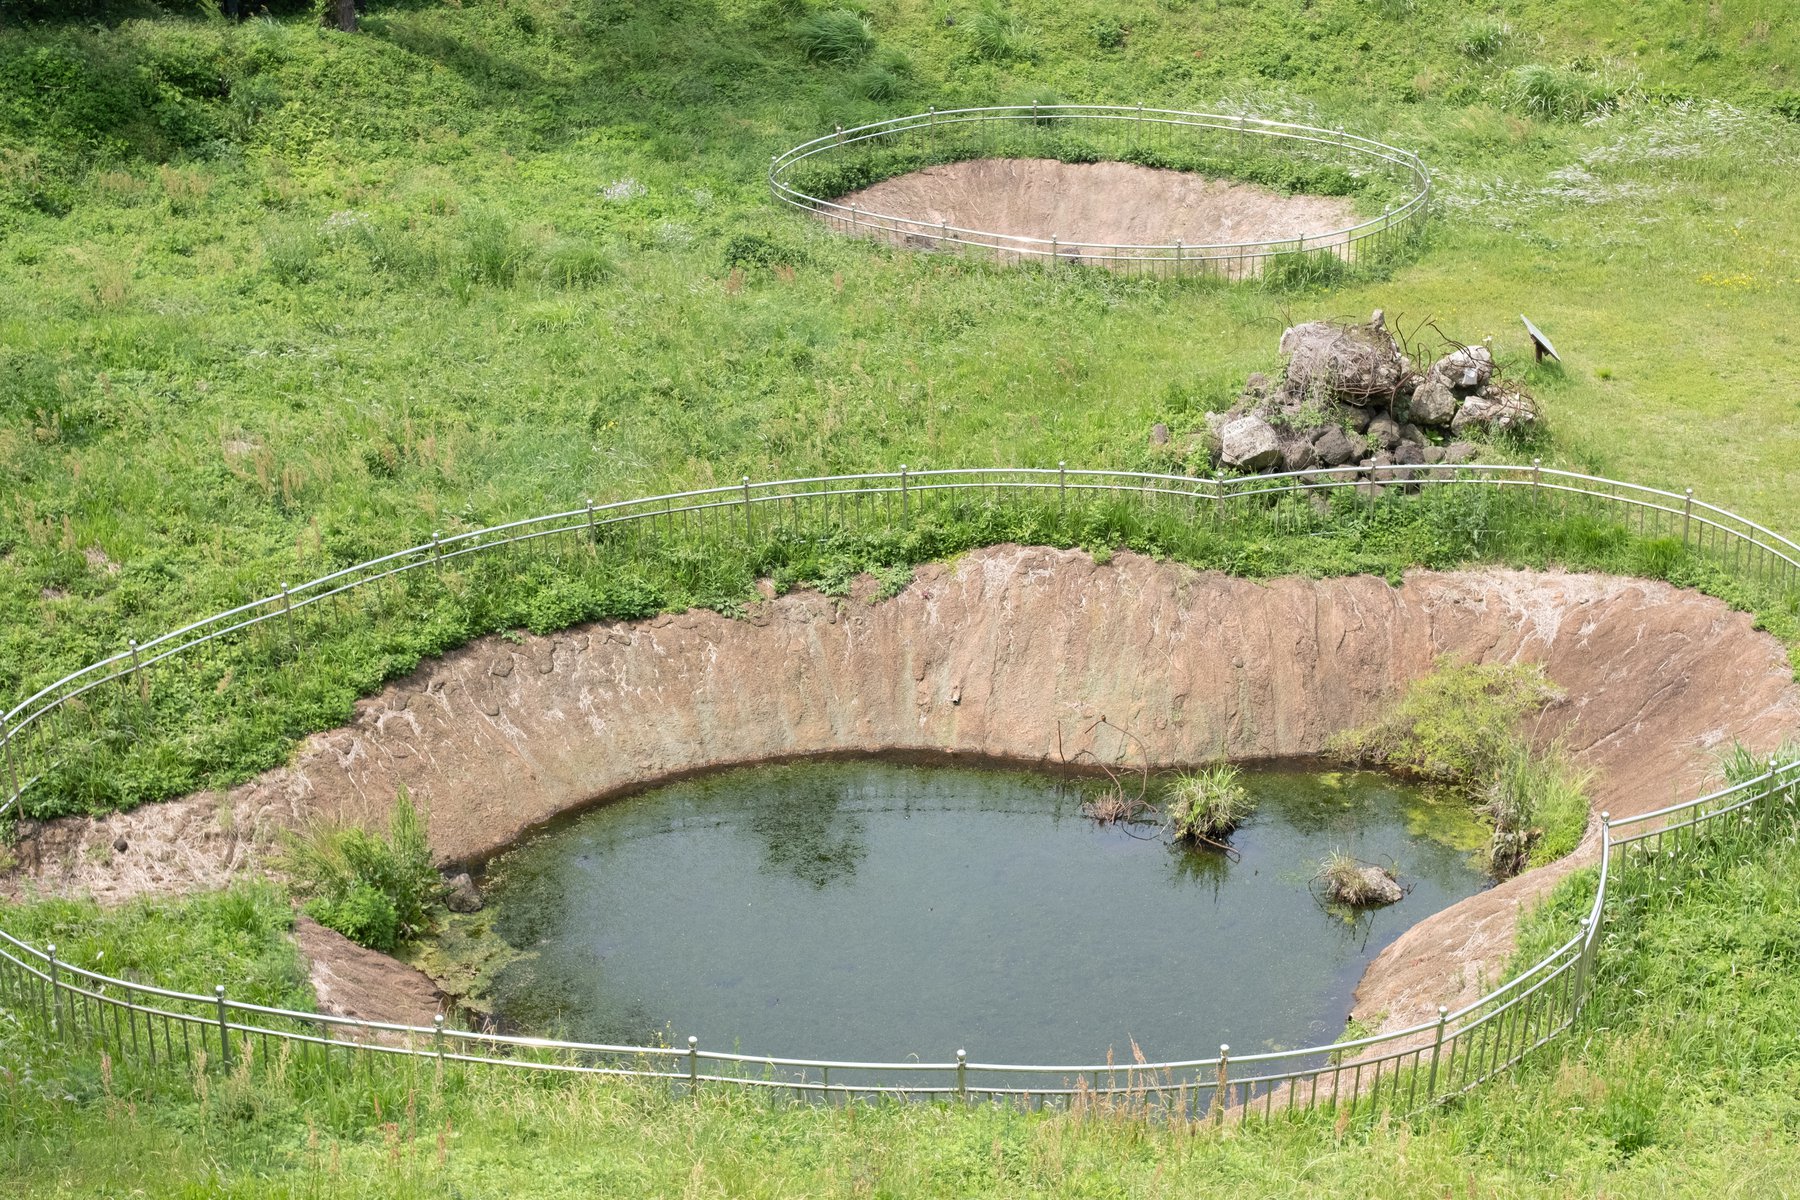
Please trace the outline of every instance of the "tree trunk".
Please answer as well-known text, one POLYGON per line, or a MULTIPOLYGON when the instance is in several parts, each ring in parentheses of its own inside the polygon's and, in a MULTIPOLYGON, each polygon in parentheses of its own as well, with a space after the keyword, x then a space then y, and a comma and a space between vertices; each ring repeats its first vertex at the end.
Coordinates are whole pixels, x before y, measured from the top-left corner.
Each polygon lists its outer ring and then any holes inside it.
POLYGON ((344 32, 356 32, 357 24, 355 6, 355 0, 334 0, 337 28, 344 32))

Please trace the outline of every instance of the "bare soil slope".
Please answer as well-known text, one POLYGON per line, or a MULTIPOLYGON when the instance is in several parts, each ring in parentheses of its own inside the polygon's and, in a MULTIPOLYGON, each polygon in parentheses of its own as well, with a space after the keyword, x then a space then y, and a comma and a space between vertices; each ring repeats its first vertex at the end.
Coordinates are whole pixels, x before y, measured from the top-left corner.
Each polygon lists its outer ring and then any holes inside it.
MULTIPOLYGON (((735 764, 824 753, 901 752, 975 755, 1051 764, 1087 751, 1107 761, 1141 761, 1138 746, 1096 719, 1133 731, 1154 765, 1318 753, 1332 733, 1367 722, 1439 657, 1540 661, 1570 697, 1543 722, 1542 737, 1565 736, 1579 759, 1599 772, 1595 805, 1626 816, 1691 796, 1713 774, 1715 753, 1736 738, 1763 752, 1800 727, 1800 700, 1783 647, 1717 600, 1657 583, 1618 578, 1506 571, 1414 572, 1397 588, 1378 578, 1245 580, 1120 553, 1105 567, 1080 552, 1002 545, 923 569, 900 596, 878 603, 800 593, 756 605, 743 620, 697 611, 513 641, 488 638, 425 666, 360 705, 350 725, 307 739, 293 763, 221 796, 197 796, 95 821, 70 820, 22 830, 20 866, 0 882, 0 890, 89 891, 108 901, 146 890, 212 885, 264 857, 275 831, 317 813, 380 825, 402 783, 429 809, 431 841, 444 861, 477 862, 554 815, 676 775, 735 764)), ((1399 1025, 1475 997, 1508 955, 1519 904, 1555 882, 1567 860, 1472 898, 1413 928, 1374 963, 1358 994, 1358 1012, 1399 1025)))
POLYGON ((1344 198, 1284 194, 1250 184, 1214 179, 1190 173, 1117 162, 1077 164, 1043 159, 979 159, 933 167, 886 180, 834 201, 874 213, 980 231, 1046 239, 1054 235, 1064 244, 1172 245, 1177 239, 1190 246, 1282 240, 1342 229, 1356 222, 1353 206, 1344 198))

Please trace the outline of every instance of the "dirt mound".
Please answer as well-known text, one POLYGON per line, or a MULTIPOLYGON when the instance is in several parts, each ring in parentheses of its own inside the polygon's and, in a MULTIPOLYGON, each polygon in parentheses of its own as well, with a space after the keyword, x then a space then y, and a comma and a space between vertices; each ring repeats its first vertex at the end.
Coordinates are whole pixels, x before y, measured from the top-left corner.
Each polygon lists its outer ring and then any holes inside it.
MULTIPOLYGON (((1399 588, 1377 578, 1243 580, 1121 553, 1103 567, 1081 552, 1002 545, 922 568, 901 595, 878 604, 799 593, 754 606, 743 620, 703 611, 573 629, 553 636, 483 640, 428 664, 360 705, 350 725, 307 739, 293 762, 223 796, 198 796, 94 821, 69 820, 22 832, 19 869, 0 880, 0 891, 89 892, 110 901, 141 891, 211 884, 261 858, 274 830, 315 811, 381 826, 400 784, 429 809, 432 845, 446 862, 477 862, 554 815, 683 774, 752 761, 880 751, 988 757, 1051 765, 1087 750, 1104 761, 1138 761, 1139 741, 1155 765, 1316 754, 1334 732, 1366 724, 1443 654, 1474 661, 1536 660, 1569 696, 1540 726, 1599 773, 1595 804, 1622 817, 1689 797, 1714 774, 1714 754, 1736 738, 1765 753, 1800 726, 1800 697, 1782 646, 1717 600, 1657 583, 1617 578, 1507 571, 1411 572, 1399 588)), ((1473 998, 1503 967, 1520 903, 1544 891, 1567 865, 1530 872, 1422 922, 1381 955, 1358 991, 1358 1011, 1406 1024, 1473 998)))
POLYGON ((1041 159, 979 159, 928 168, 883 181, 833 201, 878 214, 993 233, 1048 239, 1054 234, 1062 244, 1171 245, 1178 240, 1189 246, 1282 240, 1339 230, 1357 222, 1352 204, 1344 198, 1283 194, 1254 185, 1120 162, 1072 163, 1041 159))

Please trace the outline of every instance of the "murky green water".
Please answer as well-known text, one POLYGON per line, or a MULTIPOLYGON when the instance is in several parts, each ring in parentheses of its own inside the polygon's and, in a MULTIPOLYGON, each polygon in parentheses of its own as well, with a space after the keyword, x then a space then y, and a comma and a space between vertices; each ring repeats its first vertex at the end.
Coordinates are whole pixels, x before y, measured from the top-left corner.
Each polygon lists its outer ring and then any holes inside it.
POLYGON ((1231 840, 1242 859, 1169 845, 1149 828, 1098 827, 1080 814, 1081 790, 1050 777, 1009 771, 839 762, 745 769, 673 785, 597 809, 530 841, 491 864, 487 885, 496 930, 528 955, 500 972, 492 999, 507 1026, 588 1040, 634 1043, 699 1036, 706 1047, 780 1056, 944 1060, 964 1046, 974 1060, 1058 1062, 1128 1059, 1133 1041, 1152 1059, 1208 1055, 1223 1041, 1239 1052, 1328 1042, 1341 1034, 1354 986, 1367 963, 1408 925, 1487 885, 1467 853, 1475 831, 1468 816, 1377 774, 1255 769, 1245 775, 1259 808, 1231 840), (1320 860, 1333 849, 1396 866, 1410 893, 1398 904, 1353 918, 1320 905, 1308 883, 1320 860))

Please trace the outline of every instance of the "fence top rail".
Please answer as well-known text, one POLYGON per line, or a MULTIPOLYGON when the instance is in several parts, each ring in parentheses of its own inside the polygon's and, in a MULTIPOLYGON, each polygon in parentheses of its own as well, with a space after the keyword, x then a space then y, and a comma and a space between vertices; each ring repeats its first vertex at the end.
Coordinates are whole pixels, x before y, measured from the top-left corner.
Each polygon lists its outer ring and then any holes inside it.
POLYGON ((1145 122, 1250 134, 1338 148, 1403 169, 1411 179, 1411 194, 1378 215, 1347 226, 1286 238, 1187 245, 1178 242, 1134 244, 1078 241, 999 233, 872 212, 864 214, 870 221, 912 225, 957 235, 955 239, 980 238, 985 245, 1004 240, 1020 254, 1055 253, 1058 247, 1078 247, 1114 251, 1154 252, 1164 257, 1186 253, 1199 260, 1233 252, 1272 253, 1311 241, 1322 247, 1337 239, 1352 240, 1422 212, 1431 192, 1430 172, 1416 153, 1343 130, 1241 115, 1235 116, 1145 106, 1058 104, 953 108, 894 117, 820 135, 770 158, 768 185, 780 200, 813 210, 847 214, 854 208, 793 188, 784 175, 806 158, 900 134, 935 130, 941 126, 985 122, 1022 121, 1034 124, 1087 120, 1145 122))
MULTIPOLYGON (((1800 566, 1800 544, 1740 514, 1683 493, 1540 465, 1466 463, 1398 465, 1373 469, 1353 465, 1251 475, 1203 477, 1154 472, 1065 467, 933 468, 754 481, 600 503, 449 534, 327 573, 149 637, 135 646, 138 658, 166 656, 178 640, 191 635, 229 632, 251 622, 229 625, 234 618, 267 619, 285 603, 409 560, 424 562, 445 549, 482 549, 511 539, 505 536, 543 526, 620 514, 649 516, 654 506, 709 499, 739 500, 747 493, 752 504, 808 496, 790 489, 819 485, 874 484, 897 488, 912 480, 967 478, 973 488, 1016 478, 1134 481, 1141 486, 1158 483, 1188 494, 1205 494, 1208 498, 1249 497, 1311 485, 1320 478, 1351 480, 1370 474, 1380 480, 1487 482, 1528 479, 1573 481, 1653 497, 1690 508, 1698 519, 1718 518, 1718 527, 1739 534, 1748 529, 1767 549, 1800 566)), ((10 724, 39 702, 56 698, 59 692, 133 662, 131 649, 115 652, 39 688, 3 713, 10 724)), ((1623 499, 1607 493, 1586 492, 1604 498, 1623 499)))
POLYGON ((1800 783, 1800 759, 1781 764, 1771 755, 1769 770, 1754 778, 1709 793, 1700 797, 1678 802, 1632 816, 1613 819, 1609 825, 1614 840, 1624 840, 1621 836, 1622 832, 1638 826, 1661 825, 1667 818, 1684 814, 1704 806, 1713 805, 1772 784, 1782 788, 1791 783, 1800 783))
POLYGON ((1398 156, 1424 170, 1423 162, 1413 152, 1336 127, 1329 128, 1246 115, 1232 115, 1138 105, 1060 104, 1022 104, 939 109, 880 120, 814 137, 774 157, 777 164, 813 147, 838 145, 858 136, 901 130, 928 128, 952 118, 1009 120, 1091 116, 1110 119, 1174 119, 1176 123, 1193 123, 1226 131, 1288 133, 1327 138, 1335 142, 1350 143, 1398 156))
MULTIPOLYGON (((937 468, 794 478, 667 493, 594 505, 591 513, 648 515, 654 505, 709 498, 723 500, 747 496, 752 504, 790 497, 782 490, 814 485, 875 483, 904 487, 908 480, 927 478, 969 478, 972 486, 1019 477, 1134 480, 1143 485, 1156 482, 1193 495, 1205 487, 1209 498, 1264 495, 1272 491, 1319 486, 1311 481, 1323 476, 1339 487, 1367 468, 1346 467, 1205 479, 1164 473, 1119 470, 1048 468, 937 468)), ((421 564, 450 545, 460 553, 510 541, 505 535, 550 523, 585 519, 591 510, 583 507, 453 534, 340 569, 288 589, 250 601, 155 636, 136 646, 138 655, 161 658, 200 641, 273 617, 286 601, 338 581, 373 574, 378 568, 415 559, 421 564), (196 633, 205 635, 180 645, 176 640, 196 633), (226 623, 249 614, 250 618, 233 626, 226 623)), ((1486 482, 1566 480, 1653 496, 1699 510, 1699 519, 1710 524, 1707 513, 1727 523, 1712 526, 1743 538, 1743 529, 1754 531, 1749 540, 1793 565, 1800 566, 1800 545, 1739 514, 1681 493, 1535 464, 1419 464, 1376 469, 1381 475, 1408 472, 1412 479, 1425 481, 1486 482)), ((3 713, 9 727, 36 706, 53 707, 67 690, 114 677, 108 673, 132 662, 132 650, 118 651, 42 687, 3 713)), ((1600 498, 1622 499, 1609 493, 1587 492, 1600 498)))

